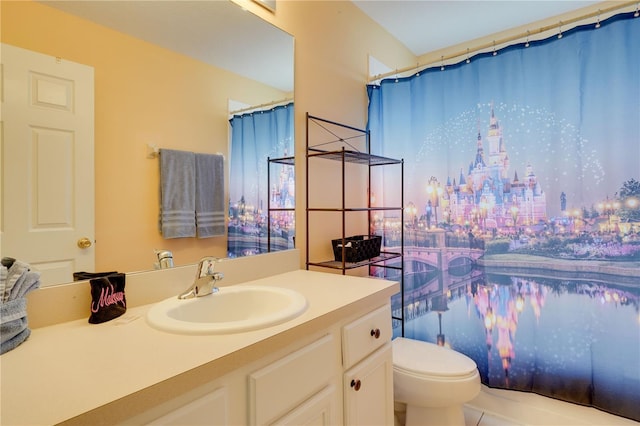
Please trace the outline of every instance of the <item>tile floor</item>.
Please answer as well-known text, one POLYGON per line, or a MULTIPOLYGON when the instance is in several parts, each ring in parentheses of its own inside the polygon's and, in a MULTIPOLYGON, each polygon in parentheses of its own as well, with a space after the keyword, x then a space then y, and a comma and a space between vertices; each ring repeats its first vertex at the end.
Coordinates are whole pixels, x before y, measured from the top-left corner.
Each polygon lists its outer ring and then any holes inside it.
POLYGON ((639 422, 611 415, 596 409, 568 403, 530 393, 493 389, 483 386, 480 395, 468 403, 464 408, 466 426, 575 426, 579 425, 592 426, 640 426, 639 422))

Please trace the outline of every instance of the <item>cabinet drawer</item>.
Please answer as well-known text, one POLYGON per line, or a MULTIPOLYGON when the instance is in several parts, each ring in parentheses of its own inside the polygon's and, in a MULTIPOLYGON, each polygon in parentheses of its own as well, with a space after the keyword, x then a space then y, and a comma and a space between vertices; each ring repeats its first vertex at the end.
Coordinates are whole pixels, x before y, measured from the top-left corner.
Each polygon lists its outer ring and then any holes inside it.
POLYGON ((349 368, 386 343, 391 341, 392 335, 392 329, 390 303, 383 306, 371 312, 344 326, 342 332, 343 364, 345 368, 349 368))
POLYGON ((289 412, 294 408, 330 384, 337 371, 338 350, 337 343, 333 336, 329 334, 316 341, 249 375, 249 412, 251 425, 258 425, 267 424, 289 412))

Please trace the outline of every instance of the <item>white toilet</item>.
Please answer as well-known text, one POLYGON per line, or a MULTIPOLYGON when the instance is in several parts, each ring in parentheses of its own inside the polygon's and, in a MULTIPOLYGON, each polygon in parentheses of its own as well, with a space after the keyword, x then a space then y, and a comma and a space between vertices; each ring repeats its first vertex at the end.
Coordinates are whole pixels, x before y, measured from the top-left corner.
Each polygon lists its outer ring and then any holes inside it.
POLYGON ((398 337, 392 341, 394 394, 396 417, 396 424, 409 426, 424 425, 452 426, 456 425, 464 426, 463 404, 475 398, 481 390, 480 377, 475 362, 468 357, 453 350, 441 347, 435 344, 406 338, 398 337))

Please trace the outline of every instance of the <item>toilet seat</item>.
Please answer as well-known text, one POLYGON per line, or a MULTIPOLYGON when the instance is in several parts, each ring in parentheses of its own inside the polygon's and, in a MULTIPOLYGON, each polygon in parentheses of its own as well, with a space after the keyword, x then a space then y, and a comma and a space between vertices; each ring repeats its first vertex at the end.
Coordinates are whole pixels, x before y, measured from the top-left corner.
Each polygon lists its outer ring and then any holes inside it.
POLYGON ((477 375, 477 365, 472 359, 458 352, 427 342, 399 337, 392 341, 393 361, 393 367, 395 371, 412 376, 419 377, 433 377, 457 379, 461 379, 477 375))

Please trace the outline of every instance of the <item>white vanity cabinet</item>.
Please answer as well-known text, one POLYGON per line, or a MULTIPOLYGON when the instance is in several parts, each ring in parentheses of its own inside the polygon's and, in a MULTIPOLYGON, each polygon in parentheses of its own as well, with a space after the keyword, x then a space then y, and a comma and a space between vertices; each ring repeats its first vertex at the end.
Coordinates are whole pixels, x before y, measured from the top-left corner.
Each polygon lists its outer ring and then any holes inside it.
POLYGON ((208 425, 231 424, 262 425, 361 425, 365 426, 393 424, 393 396, 391 339, 392 335, 390 305, 386 304, 354 319, 332 324, 326 331, 299 343, 292 344, 258 362, 243 366, 232 372, 209 383, 205 389, 194 390, 153 411, 161 410, 164 414, 150 423, 154 425, 208 425))
POLYGON ((393 402, 393 367, 391 345, 392 334, 390 305, 387 304, 342 327, 342 335, 343 363, 346 370, 343 377, 344 425, 389 425, 394 423, 393 402))

